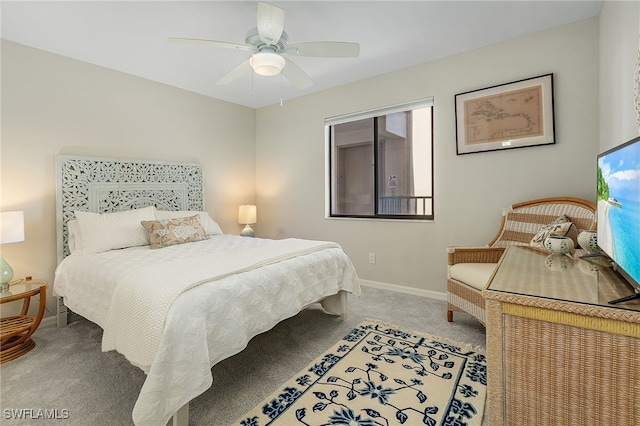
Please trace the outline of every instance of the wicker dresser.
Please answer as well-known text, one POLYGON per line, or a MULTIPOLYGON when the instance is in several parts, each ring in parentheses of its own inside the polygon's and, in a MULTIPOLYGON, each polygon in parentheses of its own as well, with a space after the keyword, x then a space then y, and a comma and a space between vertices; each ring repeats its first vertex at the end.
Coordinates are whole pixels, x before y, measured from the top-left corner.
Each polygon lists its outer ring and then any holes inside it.
POLYGON ((487 311, 487 329, 489 425, 555 425, 640 425, 640 299, 611 306, 608 301, 630 294, 632 289, 611 269, 603 267, 596 268, 592 262, 566 257, 549 258, 548 254, 525 247, 512 246, 506 250, 484 294, 487 311))

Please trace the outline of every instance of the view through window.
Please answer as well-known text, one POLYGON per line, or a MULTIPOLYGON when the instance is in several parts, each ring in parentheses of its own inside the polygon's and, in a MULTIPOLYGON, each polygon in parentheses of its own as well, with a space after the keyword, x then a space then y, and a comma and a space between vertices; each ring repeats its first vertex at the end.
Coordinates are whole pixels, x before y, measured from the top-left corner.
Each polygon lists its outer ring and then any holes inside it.
POLYGON ((329 200, 329 216, 395 219, 433 219, 433 105, 432 98, 402 105, 326 119, 329 155, 328 180, 329 200))

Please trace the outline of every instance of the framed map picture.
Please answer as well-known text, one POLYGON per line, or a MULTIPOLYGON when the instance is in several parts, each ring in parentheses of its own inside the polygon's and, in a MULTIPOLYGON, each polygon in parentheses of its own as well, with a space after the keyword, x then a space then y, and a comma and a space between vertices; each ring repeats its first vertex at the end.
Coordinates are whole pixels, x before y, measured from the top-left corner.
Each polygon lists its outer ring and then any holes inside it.
POLYGON ((553 100, 553 73, 541 76, 455 95, 457 155, 481 152, 550 144, 555 144, 553 100))

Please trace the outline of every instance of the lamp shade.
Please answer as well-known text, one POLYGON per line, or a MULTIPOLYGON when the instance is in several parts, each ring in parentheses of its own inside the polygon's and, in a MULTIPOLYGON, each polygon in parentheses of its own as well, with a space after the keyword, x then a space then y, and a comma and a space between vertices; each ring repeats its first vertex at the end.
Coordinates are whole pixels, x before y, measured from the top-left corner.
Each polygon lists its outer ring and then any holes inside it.
POLYGON ((250 65, 257 74, 267 76, 271 76, 279 74, 286 63, 286 60, 281 55, 270 52, 258 52, 253 54, 252 58, 250 60, 250 65))
POLYGON ((10 212, 2 212, 0 216, 0 243, 3 244, 24 241, 24 216, 22 211, 14 211, 10 212))
POLYGON ((257 209, 255 205, 239 205, 238 222, 240 224, 255 224, 257 219, 257 209))

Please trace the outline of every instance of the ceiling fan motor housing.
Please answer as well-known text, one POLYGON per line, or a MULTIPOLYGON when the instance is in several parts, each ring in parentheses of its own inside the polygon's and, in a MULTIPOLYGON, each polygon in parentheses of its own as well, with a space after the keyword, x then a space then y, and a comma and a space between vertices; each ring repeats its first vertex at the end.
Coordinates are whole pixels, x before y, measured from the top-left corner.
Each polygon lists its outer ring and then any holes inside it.
POLYGON ((288 42, 288 36, 286 32, 282 30, 281 36, 277 43, 272 45, 267 44, 261 39, 257 28, 253 28, 248 31, 245 37, 245 44, 252 46, 259 51, 266 49, 270 49, 279 54, 284 52, 288 42))

